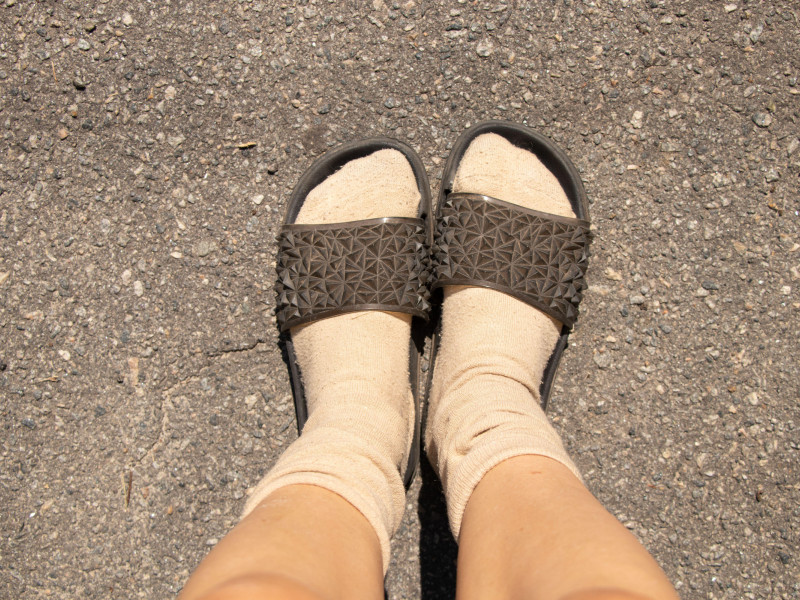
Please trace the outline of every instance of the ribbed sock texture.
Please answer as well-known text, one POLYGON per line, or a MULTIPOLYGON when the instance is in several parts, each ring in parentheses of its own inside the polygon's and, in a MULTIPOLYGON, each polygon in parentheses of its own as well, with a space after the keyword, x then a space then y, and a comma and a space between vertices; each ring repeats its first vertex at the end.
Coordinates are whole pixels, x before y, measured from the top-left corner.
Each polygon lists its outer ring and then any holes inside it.
MULTIPOLYGON (((349 313, 291 329, 294 348, 302 373, 309 414, 303 433, 284 453, 273 468, 255 487, 244 509, 245 516, 273 491, 290 484, 310 484, 325 488, 343 497, 362 513, 376 530, 382 548, 384 569, 388 568, 391 537, 400 523, 405 505, 405 491, 400 471, 407 458, 413 433, 414 407, 409 381, 410 317, 406 315, 369 311, 349 313)), ((416 217, 420 197, 413 171, 404 156, 398 151, 387 149, 348 163, 310 192, 296 222, 320 224, 351 221, 388 216, 416 217)))
MULTIPOLYGON (((451 528, 458 540, 463 512, 474 489, 487 472, 502 461, 516 456, 532 454, 550 457, 564 464, 580 477, 555 431, 540 406, 539 388, 544 369, 559 337, 561 324, 535 308, 497 291, 477 287, 447 286, 444 291, 442 334, 436 359, 426 427, 426 450, 443 483, 451 528)), ((530 208, 559 215, 574 217, 569 201, 554 175, 532 154, 515 146, 497 134, 484 134, 473 140, 462 159, 454 181, 454 191, 480 193, 530 208)))

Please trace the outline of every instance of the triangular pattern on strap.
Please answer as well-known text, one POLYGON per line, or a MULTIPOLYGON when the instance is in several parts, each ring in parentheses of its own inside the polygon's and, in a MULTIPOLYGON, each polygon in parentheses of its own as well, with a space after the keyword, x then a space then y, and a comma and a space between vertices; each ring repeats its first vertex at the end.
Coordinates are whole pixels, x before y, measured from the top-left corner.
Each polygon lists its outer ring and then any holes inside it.
POLYGON ((405 312, 426 318, 430 308, 429 299, 430 259, 423 221, 418 219, 388 220, 378 222, 344 224, 338 227, 300 228, 286 227, 279 236, 276 291, 277 300, 276 315, 280 329, 284 331, 298 324, 352 310, 366 309, 405 312))
POLYGON ((585 285, 585 274, 588 263, 588 249, 591 239, 588 223, 576 219, 550 218, 546 215, 480 196, 468 194, 450 194, 439 210, 432 260, 436 288, 451 284, 479 285, 507 292, 552 316, 567 326, 572 326, 577 318, 579 305, 585 285))

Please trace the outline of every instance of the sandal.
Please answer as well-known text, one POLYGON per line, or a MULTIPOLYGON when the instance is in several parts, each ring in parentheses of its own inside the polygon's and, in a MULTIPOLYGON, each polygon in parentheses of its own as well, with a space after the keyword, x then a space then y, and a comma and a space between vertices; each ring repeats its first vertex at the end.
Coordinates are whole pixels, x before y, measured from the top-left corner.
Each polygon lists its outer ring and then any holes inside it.
MULTIPOLYGON (((478 286, 497 290, 510 295, 544 312, 563 324, 559 339, 545 369, 539 391, 542 408, 546 408, 557 369, 571 330, 578 316, 578 308, 585 285, 584 277, 588 261, 588 248, 591 238, 587 199, 579 173, 564 152, 552 141, 524 126, 500 121, 486 121, 469 128, 459 138, 452 149, 445 166, 436 213, 436 229, 432 255, 433 275, 432 291, 448 285, 478 286), (516 146, 530 151, 553 173, 566 193, 576 218, 568 218, 525 208, 496 198, 478 194, 453 192, 453 183, 462 157, 473 140, 484 133, 498 134, 516 146)), ((440 322, 434 337, 431 364, 438 346, 440 322)))
POLYGON ((348 312, 371 310, 407 313, 413 316, 409 352, 411 389, 415 404, 415 424, 412 445, 404 475, 406 489, 410 485, 419 462, 420 442, 420 367, 429 310, 429 251, 433 238, 430 190, 424 167, 418 155, 406 144, 387 138, 374 138, 346 144, 322 156, 301 177, 289 200, 283 227, 278 237, 277 280, 275 287, 277 298, 276 316, 289 367, 298 431, 300 435, 308 417, 308 412, 302 378, 289 329, 295 326, 348 312), (411 165, 421 197, 416 218, 389 217, 322 225, 294 223, 310 191, 348 162, 371 154, 382 149, 393 149, 402 153, 411 165))

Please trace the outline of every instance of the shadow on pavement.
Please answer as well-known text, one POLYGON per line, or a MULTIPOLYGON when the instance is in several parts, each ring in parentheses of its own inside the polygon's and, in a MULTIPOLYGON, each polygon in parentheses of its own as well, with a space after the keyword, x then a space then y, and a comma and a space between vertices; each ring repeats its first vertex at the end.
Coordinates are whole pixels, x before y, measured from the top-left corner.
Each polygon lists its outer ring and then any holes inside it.
POLYGON ((421 600, 438 600, 455 597, 456 579, 456 565, 458 548, 449 529, 446 505, 441 484, 427 460, 423 458, 420 465, 420 473, 422 481, 418 502, 418 513, 420 524, 420 570, 421 600))

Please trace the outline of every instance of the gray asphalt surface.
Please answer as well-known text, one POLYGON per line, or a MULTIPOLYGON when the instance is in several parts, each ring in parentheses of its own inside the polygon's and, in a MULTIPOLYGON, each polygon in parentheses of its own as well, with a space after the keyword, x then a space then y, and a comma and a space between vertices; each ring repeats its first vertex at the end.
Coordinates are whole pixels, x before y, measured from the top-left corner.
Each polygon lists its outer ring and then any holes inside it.
MULTIPOLYGON (((535 2, 470 1, 214 2, 45 2, 1 0, 0 16, 0 598, 167 598, 173 596, 202 557, 235 523, 246 493, 296 435, 287 371, 278 349, 273 313, 274 241, 289 190, 313 158, 336 144, 365 136, 388 135, 411 143, 423 158, 435 187, 450 146, 466 126, 491 117, 527 123, 562 144, 584 175, 596 233, 589 291, 555 386, 550 412, 593 492, 651 551, 685 598, 800 598, 800 418, 798 407, 800 101, 800 8, 796 2, 627 0, 535 2)), ((387 583, 390 598, 452 598, 455 554, 436 480, 427 467, 412 488, 387 583)))

